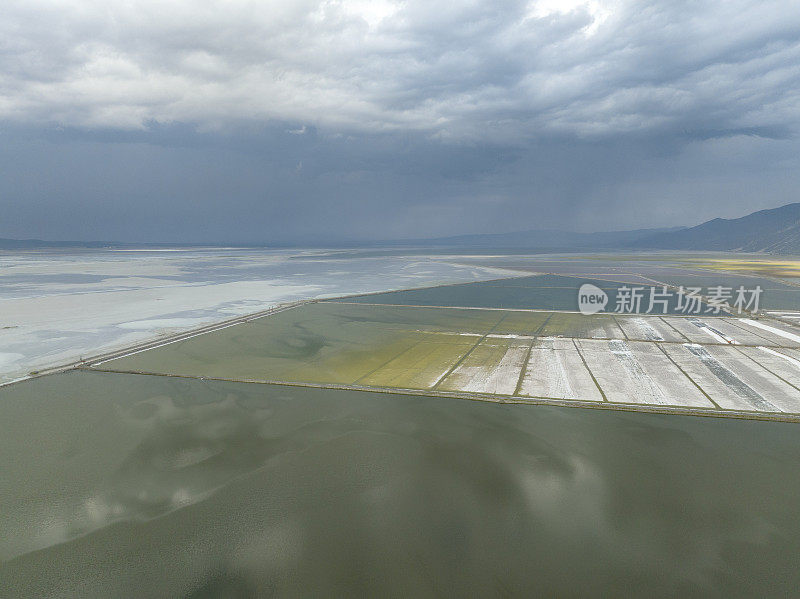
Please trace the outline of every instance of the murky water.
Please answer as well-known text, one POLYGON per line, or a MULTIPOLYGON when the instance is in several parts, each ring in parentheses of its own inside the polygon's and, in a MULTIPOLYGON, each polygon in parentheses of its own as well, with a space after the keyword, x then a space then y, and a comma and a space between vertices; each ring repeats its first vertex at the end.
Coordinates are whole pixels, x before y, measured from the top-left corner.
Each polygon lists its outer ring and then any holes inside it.
POLYGON ((457 400, 116 374, 75 372, 26 382, 0 391, 0 595, 9 597, 484 596, 789 596, 800 586, 800 428, 792 424, 491 404, 457 400))
MULTIPOLYGON (((624 311, 646 313, 649 309, 650 287, 655 284, 651 281, 640 282, 629 275, 620 276, 617 281, 553 275, 538 275, 527 277, 521 277, 472 283, 467 283, 356 296, 347 299, 354 302, 365 303, 434 306, 482 307, 513 309, 530 309, 578 311, 578 292, 582 284, 591 283, 604 290, 608 297, 607 312, 614 312, 620 287, 638 286, 642 291, 641 299, 632 308, 624 311)), ((680 314, 677 294, 671 293, 665 306, 656 305, 655 313, 680 314)), ((698 310, 703 311, 708 307, 700 301, 698 310)))

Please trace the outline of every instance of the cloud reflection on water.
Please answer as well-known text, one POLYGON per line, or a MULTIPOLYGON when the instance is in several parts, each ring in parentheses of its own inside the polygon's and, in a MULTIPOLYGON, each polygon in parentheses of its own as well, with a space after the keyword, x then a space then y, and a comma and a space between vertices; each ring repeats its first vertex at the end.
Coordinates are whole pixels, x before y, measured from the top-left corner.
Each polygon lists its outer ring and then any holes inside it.
POLYGON ((0 568, 6 587, 43 596, 89 590, 89 594, 124 595, 133 583, 144 595, 348 594, 573 594, 649 592, 726 593, 756 587, 765 566, 785 576, 769 584, 789 584, 797 572, 792 566, 798 529, 795 495, 800 485, 794 464, 800 449, 791 425, 535 407, 489 405, 463 401, 92 373, 72 373, 6 389, 0 411, 15 411, 16 423, 43 417, 68 419, 78 393, 91 410, 110 403, 102 424, 114 434, 103 438, 95 429, 78 431, 63 427, 54 444, 72 450, 59 452, 27 444, 29 468, 58 466, 66 477, 82 477, 85 485, 71 494, 57 488, 39 489, 37 497, 15 495, 10 485, 2 492, 11 514, 0 541, 6 561, 0 568), (61 390, 59 402, 48 401, 53 385, 61 390), (97 453, 109 452, 102 469, 97 453))

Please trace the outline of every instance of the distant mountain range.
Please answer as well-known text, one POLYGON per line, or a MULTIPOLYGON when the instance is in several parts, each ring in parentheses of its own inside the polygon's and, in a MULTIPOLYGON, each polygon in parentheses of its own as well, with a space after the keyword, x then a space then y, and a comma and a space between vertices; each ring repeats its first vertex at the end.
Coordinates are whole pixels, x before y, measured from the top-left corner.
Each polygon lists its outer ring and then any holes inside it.
POLYGON ((557 230, 531 230, 511 233, 462 235, 458 236, 407 241, 401 243, 405 245, 431 245, 439 247, 456 247, 482 249, 544 249, 553 250, 605 248, 620 248, 654 236, 683 230, 683 227, 664 229, 645 229, 621 231, 582 233, 557 230))
POLYGON ((782 254, 800 254, 800 203, 794 203, 778 208, 759 211, 737 219, 727 219, 717 218, 693 227, 679 227, 668 229, 645 229, 625 231, 590 233, 580 233, 546 230, 502 234, 472 235, 426 240, 433 245, 505 249, 656 249, 759 252, 782 254))
MULTIPOLYGON (((454 249, 555 251, 605 249, 657 249, 762 252, 782 254, 800 254, 800 202, 778 208, 759 211, 737 219, 717 218, 693 227, 584 233, 552 230, 533 230, 509 233, 464 235, 429 239, 406 240, 381 243, 348 243, 344 242, 325 244, 321 247, 363 247, 386 246, 396 247, 431 246, 454 249)), ((163 244, 141 244, 102 242, 53 242, 31 239, 24 240, 0 239, 0 249, 139 247, 184 247, 193 245, 207 247, 236 245, 240 247, 292 247, 288 244, 163 244)))
POLYGON ((0 238, 0 249, 34 249, 57 248, 94 248, 111 247, 121 245, 108 242, 78 241, 48 241, 36 239, 12 239, 0 238))
POLYGON ((717 218, 693 227, 646 236, 624 243, 626 247, 641 249, 665 249, 708 250, 779 253, 784 254, 800 254, 800 203, 793 203, 778 208, 759 211, 737 219, 727 219, 717 218))

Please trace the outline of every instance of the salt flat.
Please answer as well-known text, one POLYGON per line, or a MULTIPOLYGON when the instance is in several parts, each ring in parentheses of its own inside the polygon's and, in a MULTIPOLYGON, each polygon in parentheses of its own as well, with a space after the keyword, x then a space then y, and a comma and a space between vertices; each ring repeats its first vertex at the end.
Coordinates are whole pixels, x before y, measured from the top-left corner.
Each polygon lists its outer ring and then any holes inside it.
POLYGON ((567 402, 625 408, 800 416, 800 328, 768 317, 735 318, 729 315, 582 314, 568 309, 541 309, 536 302, 566 306, 580 280, 556 275, 528 276, 465 285, 460 282, 515 274, 511 272, 461 266, 462 257, 371 255, 255 250, 195 250, 185 252, 103 253, 7 258, 0 304, 5 308, 0 330, 0 376, 10 379, 35 368, 165 335, 301 299, 312 301, 278 313, 130 351, 91 364, 96 369, 203 378, 449 394, 494 401, 567 402), (456 285, 387 293, 382 288, 420 286, 454 280, 456 285), (496 307, 496 298, 510 294, 509 307, 496 307))
POLYGON ((437 395, 442 393, 492 401, 573 402, 616 408, 754 415, 800 415, 800 361, 794 348, 771 345, 739 324, 739 319, 713 316, 681 317, 596 315, 588 316, 567 312, 527 312, 472 308, 413 306, 327 301, 301 305, 277 314, 133 354, 103 361, 94 367, 101 370, 245 381, 316 385, 392 391, 411 390, 437 395))
POLYGON ((515 274, 507 270, 478 266, 463 266, 449 260, 422 256, 371 256, 350 252, 347 257, 319 250, 189 249, 178 251, 173 249, 142 252, 113 250, 0 252, 0 382, 12 380, 28 373, 169 333, 189 329, 295 300, 372 292, 445 283, 482 280, 515 274))
POLYGON ((573 339, 563 338, 545 338, 538 339, 532 346, 519 394, 523 396, 545 397, 559 399, 602 401, 603 397, 580 353, 573 339))

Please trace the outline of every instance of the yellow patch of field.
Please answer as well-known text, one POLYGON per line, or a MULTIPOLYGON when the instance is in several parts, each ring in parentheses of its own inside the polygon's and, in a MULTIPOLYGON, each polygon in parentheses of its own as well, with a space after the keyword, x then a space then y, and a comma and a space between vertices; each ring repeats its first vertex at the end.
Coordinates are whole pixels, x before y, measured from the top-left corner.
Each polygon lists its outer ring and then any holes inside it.
POLYGON ((796 260, 757 259, 749 258, 727 258, 725 259, 695 259, 685 260, 687 264, 700 268, 718 271, 728 271, 779 277, 800 277, 800 261, 796 260))
POLYGON ((361 385, 422 389, 432 389, 478 341, 473 338, 458 337, 454 335, 443 341, 435 341, 441 336, 431 336, 427 339, 416 344, 392 359, 378 369, 357 381, 361 385))
POLYGON ((517 334, 532 335, 539 331, 551 314, 550 312, 506 312, 504 318, 494 327, 493 332, 498 333, 517 334))
POLYGON ((367 348, 357 349, 346 349, 335 353, 329 352, 312 361, 300 362, 294 367, 281 372, 274 370, 265 373, 264 378, 288 381, 297 381, 321 383, 354 384, 382 367, 417 344, 429 335, 418 333, 401 335, 387 335, 383 342, 371 344, 367 348))

